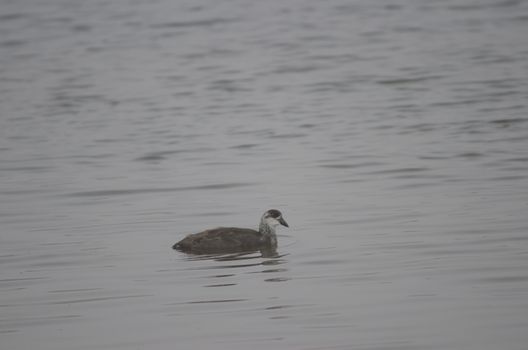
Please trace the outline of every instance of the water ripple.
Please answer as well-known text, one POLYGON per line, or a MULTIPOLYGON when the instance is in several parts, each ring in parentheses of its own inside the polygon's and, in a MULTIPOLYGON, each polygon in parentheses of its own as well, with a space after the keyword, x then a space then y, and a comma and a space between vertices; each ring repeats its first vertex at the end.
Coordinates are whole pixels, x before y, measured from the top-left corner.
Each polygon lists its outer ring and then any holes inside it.
POLYGON ((254 183, 225 183, 221 184, 214 184, 197 186, 179 187, 155 188, 122 189, 100 190, 92 191, 76 192, 67 194, 67 196, 80 197, 92 197, 107 196, 130 195, 149 193, 177 192, 182 191, 209 190, 222 190, 236 188, 246 187, 254 185, 254 183))
POLYGON ((140 294, 136 295, 130 295, 112 296, 102 297, 86 298, 82 299, 64 300, 50 303, 59 305, 62 304, 70 304, 87 303, 94 302, 107 301, 124 299, 135 298, 139 298, 143 297, 152 296, 153 295, 143 294, 140 294))
POLYGON ((186 304, 206 304, 225 303, 229 303, 246 301, 249 299, 217 299, 215 300, 208 300, 190 301, 183 303, 186 304))
POLYGON ((167 22, 154 24, 150 27, 155 28, 184 28, 203 27, 208 28, 206 27, 211 27, 223 24, 233 23, 238 20, 234 18, 210 18, 208 19, 196 20, 167 22))

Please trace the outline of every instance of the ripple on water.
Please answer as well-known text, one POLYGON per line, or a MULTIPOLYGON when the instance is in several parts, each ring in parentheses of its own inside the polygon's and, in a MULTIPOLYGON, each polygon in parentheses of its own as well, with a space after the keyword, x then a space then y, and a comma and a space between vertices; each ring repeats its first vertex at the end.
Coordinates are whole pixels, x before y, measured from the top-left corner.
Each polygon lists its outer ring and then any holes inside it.
POLYGON ((176 21, 159 23, 151 25, 152 28, 162 28, 160 29, 173 28, 177 29, 180 28, 206 27, 211 27, 236 22, 237 20, 233 18, 210 18, 208 19, 197 20, 181 21, 176 21))
POLYGON ((107 296, 87 298, 73 299, 63 300, 52 302, 50 303, 58 305, 62 304, 66 304, 68 305, 73 304, 86 303, 97 302, 117 300, 127 299, 134 298, 141 298, 145 297, 152 296, 151 294, 137 294, 133 295, 125 295, 111 296, 107 296))
POLYGON ((379 166, 386 165, 386 163, 378 162, 362 162, 358 163, 339 163, 323 164, 319 166, 325 168, 338 169, 353 169, 367 167, 375 167, 379 166))
POLYGON ((45 316, 41 317, 32 315, 25 317, 12 318, 7 321, 2 323, 2 328, 6 328, 0 332, 1 333, 7 333, 18 332, 30 326, 56 325, 69 323, 73 320, 78 319, 82 317, 82 315, 76 314, 63 314, 61 315, 45 316))
POLYGON ((184 304, 205 304, 224 303, 229 303, 246 301, 249 299, 216 299, 214 300, 206 300, 192 301, 184 302, 184 304))
POLYGON ((252 149, 257 147, 261 145, 253 143, 249 144, 245 143, 247 144, 240 144, 233 146, 232 146, 229 148, 236 149, 252 149))
POLYGON ((171 192, 201 190, 221 190, 245 187, 255 185, 252 183, 224 183, 220 184, 214 184, 197 186, 179 187, 153 188, 118 189, 75 192, 67 194, 67 196, 78 197, 92 197, 107 196, 130 195, 149 193, 171 192))
MULTIPOLYGON (((191 270, 201 271, 199 270, 219 270, 240 269, 244 270, 244 269, 252 267, 256 267, 270 265, 264 260, 261 259, 268 259, 259 254, 247 257, 236 257, 232 256, 226 257, 219 257, 211 256, 201 257, 198 259, 191 259, 194 260, 212 260, 216 263, 206 266, 190 267, 186 270, 192 271, 191 270), (229 264, 218 264, 218 262, 232 262, 229 264), (255 261, 251 262, 241 263, 241 261, 255 261)), ((276 269, 272 270, 267 272, 282 272, 287 270, 281 269, 282 270, 276 269)), ((277 259, 275 264, 281 264, 285 262, 277 259)), ((262 270, 260 272, 264 272, 267 270, 262 270)))
POLYGON ((445 177, 444 175, 432 173, 432 169, 428 167, 400 167, 396 168, 377 170, 359 173, 364 176, 364 175, 371 176, 376 175, 378 176, 389 177, 393 179, 426 179, 440 179, 445 177))
POLYGON ((167 156, 179 153, 181 153, 181 151, 173 150, 168 150, 170 151, 165 151, 151 152, 144 155, 134 159, 137 161, 148 161, 146 162, 154 161, 158 161, 167 159, 166 155, 167 156))

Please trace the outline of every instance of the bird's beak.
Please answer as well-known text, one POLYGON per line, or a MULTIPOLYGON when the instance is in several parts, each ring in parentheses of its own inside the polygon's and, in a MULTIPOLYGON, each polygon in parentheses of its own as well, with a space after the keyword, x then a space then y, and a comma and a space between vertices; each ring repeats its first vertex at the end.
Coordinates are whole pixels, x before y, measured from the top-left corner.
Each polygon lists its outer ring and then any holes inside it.
POLYGON ((281 216, 278 221, 279 221, 280 224, 286 227, 290 227, 289 226, 286 221, 281 217, 283 216, 281 216))

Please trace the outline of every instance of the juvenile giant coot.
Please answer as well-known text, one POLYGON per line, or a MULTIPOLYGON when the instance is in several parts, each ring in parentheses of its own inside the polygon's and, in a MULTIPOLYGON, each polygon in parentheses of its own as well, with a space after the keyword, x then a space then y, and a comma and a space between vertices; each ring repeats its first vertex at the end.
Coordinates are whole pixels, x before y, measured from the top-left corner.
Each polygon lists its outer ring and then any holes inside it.
POLYGON ((236 252, 253 250, 257 250, 268 247, 276 247, 277 241, 275 230, 276 226, 281 225, 289 227, 279 210, 271 209, 264 213, 261 218, 258 231, 246 228, 226 227, 220 227, 189 235, 180 241, 173 245, 173 249, 191 253, 202 254, 229 252, 236 252))

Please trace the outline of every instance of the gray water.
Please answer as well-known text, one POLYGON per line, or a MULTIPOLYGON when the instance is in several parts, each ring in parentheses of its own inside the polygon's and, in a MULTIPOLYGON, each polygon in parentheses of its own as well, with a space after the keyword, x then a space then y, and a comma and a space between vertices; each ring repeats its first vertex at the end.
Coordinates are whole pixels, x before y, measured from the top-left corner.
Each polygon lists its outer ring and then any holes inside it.
POLYGON ((291 1, 158 1, 4 0, 0 5, 0 341, 1 349, 371 349, 527 349, 528 333, 528 2, 511 0, 291 1), (268 208, 280 208, 291 227, 280 229, 277 257, 265 257, 257 253, 217 256, 192 256, 171 250, 172 244, 190 233, 221 225, 255 228, 262 213, 268 208))

